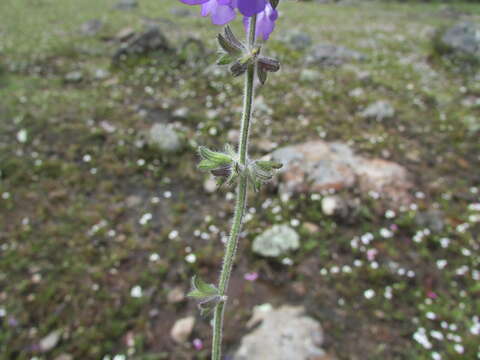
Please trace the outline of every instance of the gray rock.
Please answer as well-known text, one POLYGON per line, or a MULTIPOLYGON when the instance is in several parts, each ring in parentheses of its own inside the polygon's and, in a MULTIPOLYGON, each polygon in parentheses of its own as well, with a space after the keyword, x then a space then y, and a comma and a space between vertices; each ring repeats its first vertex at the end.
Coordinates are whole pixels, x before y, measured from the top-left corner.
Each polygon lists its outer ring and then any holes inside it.
POLYGON ((67 353, 63 353, 59 355, 53 360, 72 360, 74 359, 72 355, 67 353))
POLYGON ((320 44, 315 46, 307 56, 306 59, 306 63, 311 65, 330 66, 338 66, 348 62, 357 61, 362 61, 366 59, 366 56, 356 51, 348 49, 348 48, 331 44, 320 44))
POLYGON ((43 352, 47 352, 53 349, 58 343, 60 339, 62 332, 61 330, 55 330, 50 333, 40 341, 39 346, 41 351, 43 352))
POLYGON ((149 29, 133 37, 126 43, 122 44, 120 48, 115 53, 113 56, 113 62, 116 63, 125 58, 135 56, 145 56, 154 53, 165 54, 172 53, 173 51, 168 42, 166 36, 162 33, 158 27, 150 27, 149 29))
POLYGON ((321 346, 323 342, 323 332, 321 326, 316 320, 304 315, 304 309, 300 307, 284 306, 277 309, 273 309, 269 306, 264 305, 255 308, 253 316, 249 323, 252 326, 261 321, 260 325, 244 337, 238 350, 234 355, 233 360, 308 360, 320 358, 326 355, 321 346))
POLYGON ((83 79, 83 73, 80 71, 73 71, 65 75, 65 81, 71 83, 77 83, 82 81, 83 79))
POLYGON ((88 36, 93 36, 97 34, 101 29, 103 27, 103 23, 101 20, 97 19, 93 19, 91 20, 86 22, 81 25, 80 30, 81 34, 88 36))
POLYGON ((361 192, 366 193, 373 191, 377 193, 390 203, 394 207, 410 204, 412 200, 409 193, 413 186, 409 179, 410 175, 405 168, 395 163, 381 159, 370 159, 356 155, 350 147, 343 143, 330 143, 322 141, 313 141, 297 145, 280 148, 272 153, 273 160, 283 163, 283 167, 280 171, 279 191, 283 194, 318 192, 332 189, 337 190, 356 188, 361 192))
POLYGON ((176 342, 182 344, 186 342, 190 336, 193 330, 195 323, 195 318, 192 316, 188 316, 190 317, 183 318, 176 321, 171 330, 170 333, 171 338, 176 342))
POLYGON ((181 139, 178 133, 174 130, 172 126, 165 124, 158 123, 153 125, 149 131, 147 140, 149 145, 150 146, 162 152, 172 153, 181 150, 183 144, 181 139))
POLYGON ((185 298, 185 294, 184 290, 180 287, 177 286, 170 290, 167 296, 167 302, 172 304, 176 304, 182 302, 185 298))
POLYGON ((217 183, 214 177, 212 175, 205 180, 203 184, 204 190, 208 193, 214 193, 217 189, 217 183))
POLYGON ((120 10, 130 10, 134 9, 138 7, 138 1, 136 0, 119 0, 114 6, 115 9, 120 10))
POLYGON ((361 117, 375 119, 378 121, 381 121, 385 119, 392 118, 395 114, 395 110, 391 104, 386 101, 380 100, 371 104, 364 109, 360 114, 361 117))
POLYGON ((289 46, 293 49, 297 51, 301 51, 305 50, 311 46, 313 42, 311 36, 307 33, 295 29, 288 32, 285 36, 285 40, 289 46))
POLYGON ((308 81, 312 82, 314 81, 318 81, 322 79, 322 75, 319 71, 310 69, 303 69, 300 75, 300 80, 303 81, 308 81))
POLYGON ((188 17, 192 16, 193 13, 187 8, 183 7, 175 7, 170 10, 171 14, 178 17, 188 17))
POLYGON ((458 55, 464 55, 471 56, 480 61, 480 24, 469 22, 460 22, 449 28, 444 32, 440 39, 441 44, 458 55))
POLYGON ((437 233, 442 232, 445 226, 444 218, 442 212, 435 210, 424 212, 418 212, 415 217, 416 224, 420 226, 428 228, 437 233))
POLYGON ((299 236, 296 231, 287 225, 283 224, 284 225, 275 225, 256 237, 253 242, 252 247, 253 252, 262 256, 269 257, 278 257, 287 254, 289 251, 298 249, 300 245, 299 236))

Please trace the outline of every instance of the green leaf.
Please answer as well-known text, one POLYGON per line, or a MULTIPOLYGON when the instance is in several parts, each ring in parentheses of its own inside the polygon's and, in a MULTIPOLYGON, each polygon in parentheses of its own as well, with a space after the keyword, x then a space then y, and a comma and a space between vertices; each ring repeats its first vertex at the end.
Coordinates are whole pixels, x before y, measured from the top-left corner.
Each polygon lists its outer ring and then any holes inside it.
POLYGON ((283 164, 273 161, 261 161, 259 160, 255 162, 257 166, 266 171, 277 170, 282 168, 283 164))
POLYGON ((267 71, 264 70, 261 66, 257 65, 257 72, 258 78, 261 84, 264 85, 267 79, 267 71))
POLYGON ((219 290, 212 284, 208 284, 195 275, 192 279, 192 289, 187 296, 202 300, 212 298, 219 296, 219 290))
POLYGON ((198 150, 201 157, 203 159, 207 160, 221 164, 228 164, 232 162, 232 160, 230 156, 224 153, 220 152, 216 152, 202 146, 200 146, 198 150))
POLYGON ((221 48, 226 52, 231 55, 240 55, 242 52, 242 48, 238 47, 236 43, 231 41, 221 34, 218 34, 217 37, 218 42, 221 48))
POLYGON ((210 171, 215 169, 218 167, 217 163, 209 160, 203 160, 198 164, 198 168, 201 170, 206 171, 210 171))
POLYGON ((231 64, 234 60, 235 62, 235 57, 227 53, 224 53, 220 55, 216 62, 217 65, 226 65, 231 64))

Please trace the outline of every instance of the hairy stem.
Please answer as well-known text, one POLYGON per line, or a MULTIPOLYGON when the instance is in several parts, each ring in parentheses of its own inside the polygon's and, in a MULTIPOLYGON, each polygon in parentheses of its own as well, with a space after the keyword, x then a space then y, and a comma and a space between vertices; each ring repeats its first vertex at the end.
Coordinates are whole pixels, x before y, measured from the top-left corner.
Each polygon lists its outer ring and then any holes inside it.
MULTIPOLYGON (((232 226, 228 241, 226 245, 226 249, 218 287, 219 291, 222 296, 226 295, 229 281, 237 248, 239 235, 243 220, 246 203, 248 180, 246 176, 242 174, 239 178, 239 183, 237 188, 236 203, 232 226)), ((239 157, 241 165, 245 165, 248 157, 248 142, 254 94, 254 84, 255 68, 253 64, 249 66, 245 76, 244 101, 239 144, 239 157)), ((212 360, 221 360, 222 333, 224 314, 226 301, 222 301, 217 304, 214 311, 213 332, 212 355, 212 360)), ((252 47, 255 42, 255 38, 256 16, 252 16, 248 36, 248 42, 252 47)))

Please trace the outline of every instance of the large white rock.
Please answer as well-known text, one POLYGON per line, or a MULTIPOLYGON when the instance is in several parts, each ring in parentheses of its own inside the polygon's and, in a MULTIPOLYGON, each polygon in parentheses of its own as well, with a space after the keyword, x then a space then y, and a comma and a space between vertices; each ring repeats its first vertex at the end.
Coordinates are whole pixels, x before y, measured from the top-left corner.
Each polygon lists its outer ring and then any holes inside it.
POLYGON ((305 315, 303 307, 283 306, 277 309, 272 309, 271 306, 262 305, 254 309, 254 314, 248 325, 252 327, 261 321, 260 325, 242 339, 241 344, 233 359, 238 360, 306 360, 320 358, 326 354, 321 347, 323 341, 323 332, 319 323, 315 320, 305 315))

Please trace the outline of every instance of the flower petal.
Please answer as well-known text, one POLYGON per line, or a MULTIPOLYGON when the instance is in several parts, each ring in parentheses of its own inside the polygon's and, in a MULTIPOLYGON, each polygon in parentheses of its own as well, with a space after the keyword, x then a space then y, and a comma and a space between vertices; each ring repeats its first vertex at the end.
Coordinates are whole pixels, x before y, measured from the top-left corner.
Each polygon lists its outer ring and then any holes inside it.
POLYGON ((237 5, 240 12, 245 16, 250 17, 257 14, 261 12, 265 9, 266 4, 266 0, 237 0, 237 5))

